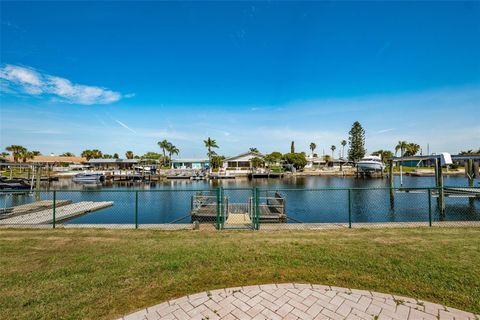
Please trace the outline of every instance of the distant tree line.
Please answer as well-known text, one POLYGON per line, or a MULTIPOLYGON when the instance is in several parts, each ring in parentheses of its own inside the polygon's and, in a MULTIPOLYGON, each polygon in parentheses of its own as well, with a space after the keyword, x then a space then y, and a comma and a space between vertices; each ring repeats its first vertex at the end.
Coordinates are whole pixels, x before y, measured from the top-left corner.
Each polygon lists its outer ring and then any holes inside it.
MULTIPOLYGON (((365 131, 359 121, 355 121, 352 126, 348 134, 348 142, 344 139, 340 140, 339 158, 345 159, 346 154, 345 149, 348 143, 347 156, 349 161, 355 162, 360 160, 366 155, 367 151, 365 147, 365 131)), ((302 169, 307 163, 305 152, 296 152, 295 142, 291 140, 290 147, 290 153, 283 154, 276 151, 266 155, 262 158, 256 157, 251 160, 252 166, 256 167, 269 166, 280 164, 287 164, 291 165, 297 169, 302 169)), ((141 159, 161 162, 163 166, 169 166, 173 155, 178 155, 181 151, 172 143, 165 139, 157 143, 162 153, 152 152, 148 152, 143 155, 135 155, 134 152, 129 150, 125 152, 125 159, 141 159)), ((413 142, 399 141, 394 148, 395 153, 389 150, 378 150, 372 153, 381 157, 384 162, 400 153, 401 157, 417 155, 421 150, 421 146, 413 142)), ((11 145, 6 148, 6 152, 2 152, 1 156, 5 157, 11 154, 15 162, 21 161, 25 162, 35 156, 40 155, 40 151, 29 151, 25 147, 18 145, 11 145)), ((211 168, 218 169, 222 164, 225 157, 217 154, 214 150, 220 148, 215 140, 208 136, 204 143, 211 168)), ((109 154, 104 153, 97 149, 88 149, 81 152, 81 156, 88 160, 97 158, 110 159, 119 159, 119 153, 109 154)), ((335 160, 336 145, 330 145, 331 155, 324 155, 324 160, 328 162, 335 160)), ((317 146, 316 142, 311 142, 309 146, 312 156, 316 157, 318 156, 316 152, 317 146)), ((460 152, 460 154, 480 154, 480 147, 478 151, 470 150, 460 152)), ((66 157, 71 157, 76 156, 70 152, 66 152, 60 155, 66 157)), ((253 147, 248 150, 254 153, 259 153, 258 148, 253 147)))

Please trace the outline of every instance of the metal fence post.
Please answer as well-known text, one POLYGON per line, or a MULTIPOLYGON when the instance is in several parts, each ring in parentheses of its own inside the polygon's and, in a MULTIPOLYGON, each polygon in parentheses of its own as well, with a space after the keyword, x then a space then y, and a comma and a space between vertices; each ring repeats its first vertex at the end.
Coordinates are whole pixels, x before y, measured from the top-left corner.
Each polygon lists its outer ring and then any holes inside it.
POLYGON ((220 230, 220 214, 221 196, 221 189, 219 186, 217 189, 217 198, 216 215, 216 229, 219 230, 220 230))
POLYGON ((138 229, 138 190, 136 190, 135 193, 135 229, 138 229))
POLYGON ((349 224, 349 228, 352 228, 352 213, 351 196, 351 189, 348 189, 348 214, 349 224))
POLYGON ((259 198, 260 193, 258 188, 256 186, 255 191, 255 211, 254 209, 255 215, 254 214, 255 220, 255 230, 259 230, 259 217, 260 213, 259 208, 259 198))
POLYGON ((54 190, 53 193, 53 202, 52 206, 53 210, 53 217, 52 226, 54 230, 56 227, 56 190, 54 190))
POLYGON ((220 186, 220 215, 219 224, 221 231, 224 227, 226 212, 227 209, 228 211, 228 203, 226 208, 225 206, 226 204, 225 201, 224 188, 220 186))
POLYGON ((432 214, 431 197, 431 188, 428 188, 428 202, 429 218, 429 227, 433 226, 432 225, 432 214))

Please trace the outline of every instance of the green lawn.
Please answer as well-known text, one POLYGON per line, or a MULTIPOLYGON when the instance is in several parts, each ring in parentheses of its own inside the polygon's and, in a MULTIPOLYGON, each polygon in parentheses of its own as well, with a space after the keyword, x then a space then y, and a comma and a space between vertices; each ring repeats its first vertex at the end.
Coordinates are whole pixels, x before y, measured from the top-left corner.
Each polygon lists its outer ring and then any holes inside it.
POLYGON ((480 229, 418 228, 414 229, 272 232, 158 231, 134 230, 0 230, 0 319, 110 319, 173 298, 196 292, 218 288, 267 283, 304 282, 342 286, 386 292, 419 298, 474 312, 480 314, 480 229))

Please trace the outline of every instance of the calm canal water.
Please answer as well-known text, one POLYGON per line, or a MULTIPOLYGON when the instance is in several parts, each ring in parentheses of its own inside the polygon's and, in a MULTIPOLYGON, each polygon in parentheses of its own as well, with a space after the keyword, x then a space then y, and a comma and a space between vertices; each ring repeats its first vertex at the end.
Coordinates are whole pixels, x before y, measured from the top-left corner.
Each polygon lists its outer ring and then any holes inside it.
MULTIPOLYGON (((294 177, 282 179, 243 179, 212 181, 192 181, 172 180, 148 183, 118 183, 95 186, 78 185, 67 179, 52 183, 49 187, 57 190, 57 199, 66 199, 74 201, 114 201, 112 207, 88 214, 66 222, 71 224, 80 223, 84 224, 107 223, 135 223, 135 190, 143 190, 139 193, 138 212, 138 222, 142 224, 165 223, 190 223, 191 198, 197 190, 208 190, 222 186, 230 203, 246 203, 251 196, 253 187, 272 191, 279 190, 286 198, 286 212, 290 222, 334 222, 343 223, 348 222, 348 190, 314 190, 325 188, 389 188, 388 179, 357 179, 353 177, 294 177)), ((352 222, 361 222, 429 221, 428 193, 396 193, 393 208, 390 203, 389 190, 353 190, 350 195, 352 208, 352 222)), ((471 200, 467 198, 447 198, 445 214, 439 215, 436 198, 431 199, 433 221, 445 220, 450 221, 480 221, 480 199, 471 200)), ((417 177, 403 176, 403 187, 434 187, 434 177, 417 177)), ((17 205, 34 201, 34 196, 1 196, 0 203, 2 207, 17 205)), ((466 186, 467 180, 463 177, 444 177, 445 186, 466 186)), ((41 199, 51 199, 52 193, 45 192, 41 194, 41 199)), ((400 187, 400 180, 398 176, 394 178, 396 187, 400 187)), ((476 180, 474 186, 478 186, 480 181, 476 180)))

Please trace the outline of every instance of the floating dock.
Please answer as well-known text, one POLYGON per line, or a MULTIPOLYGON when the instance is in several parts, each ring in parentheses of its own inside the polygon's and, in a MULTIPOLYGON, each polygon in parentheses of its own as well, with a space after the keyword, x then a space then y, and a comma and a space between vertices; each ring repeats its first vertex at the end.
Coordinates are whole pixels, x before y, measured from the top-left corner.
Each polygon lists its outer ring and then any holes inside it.
MULTIPOLYGON (((222 203, 218 209, 217 198, 211 194, 199 193, 191 197, 191 221, 208 222, 216 222, 218 214, 220 218, 220 222, 226 225, 251 224, 252 222, 253 211, 252 198, 248 199, 246 203, 230 203, 228 197, 224 198, 222 203)), ((285 198, 276 191, 273 197, 260 197, 258 206, 259 222, 264 223, 283 223, 287 222, 287 216, 285 210, 285 198)))
MULTIPOLYGON (((4 208, 0 208, 0 219, 3 219, 21 215, 53 208, 53 200, 43 200, 21 205, 12 207, 4 208)), ((56 208, 71 204, 73 202, 70 200, 56 200, 56 208)))
MULTIPOLYGON (((109 207, 113 205, 113 201, 98 202, 84 201, 76 203, 68 204, 56 208, 55 213, 55 222, 58 223, 87 214, 91 212, 100 210, 109 207)), ((0 225, 28 225, 51 224, 53 223, 53 208, 51 208, 42 210, 23 214, 0 220, 0 225)))

